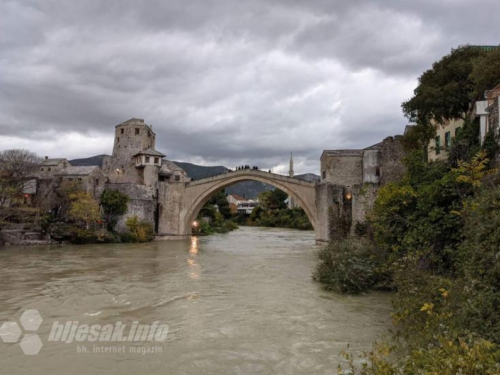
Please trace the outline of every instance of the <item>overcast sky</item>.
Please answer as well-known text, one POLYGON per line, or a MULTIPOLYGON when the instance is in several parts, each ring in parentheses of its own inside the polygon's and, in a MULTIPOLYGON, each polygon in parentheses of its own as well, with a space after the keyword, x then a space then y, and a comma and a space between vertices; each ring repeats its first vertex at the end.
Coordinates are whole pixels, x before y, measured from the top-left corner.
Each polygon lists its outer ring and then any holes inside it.
POLYGON ((362 148, 378 142, 387 136, 402 133, 406 122, 399 104, 411 96, 419 75, 452 48, 462 44, 500 44, 500 0, 387 0, 383 1, 351 0, 197 0, 50 0, 16 1, 0 0, 0 149, 28 148, 43 156, 75 158, 111 153, 114 126, 132 117, 143 118, 157 132, 157 148, 170 159, 208 165, 234 166, 248 164, 285 173, 290 151, 294 151, 296 172, 319 172, 319 158, 323 149, 362 148))

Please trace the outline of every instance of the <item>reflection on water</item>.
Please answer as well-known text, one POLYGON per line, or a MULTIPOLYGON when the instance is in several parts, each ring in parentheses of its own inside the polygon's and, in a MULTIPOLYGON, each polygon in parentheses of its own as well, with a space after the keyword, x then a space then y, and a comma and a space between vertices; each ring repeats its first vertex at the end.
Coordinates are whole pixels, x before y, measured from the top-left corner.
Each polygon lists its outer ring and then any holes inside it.
POLYGON ((198 250, 199 238, 197 237, 191 237, 191 245, 189 250, 187 262, 189 267, 189 274, 190 278, 194 279, 198 279, 200 277, 201 271, 201 265, 197 262, 198 250))
MULTIPOLYGON (((37 332, 44 343, 39 355, 25 356, 17 343, 7 344, 0 342, 0 374, 202 374, 303 374, 336 374, 337 364, 342 361, 339 354, 349 343, 353 352, 369 349, 371 342, 382 337, 389 326, 389 295, 374 293, 366 296, 348 297, 325 292, 310 280, 315 261, 314 233, 279 229, 243 228, 232 233, 182 241, 110 245, 35 247, 6 247, 0 249, 0 322, 16 320, 26 309, 38 309, 44 319, 37 332), (167 340, 154 345, 160 353, 92 353, 93 348, 103 343, 75 343, 47 342, 52 325, 56 322, 77 321, 81 324, 114 324, 118 321, 131 325, 135 320, 144 325, 158 322, 169 325, 167 340), (84 345, 88 353, 78 352, 84 345)), ((151 348, 150 343, 123 343, 124 348, 151 348)))

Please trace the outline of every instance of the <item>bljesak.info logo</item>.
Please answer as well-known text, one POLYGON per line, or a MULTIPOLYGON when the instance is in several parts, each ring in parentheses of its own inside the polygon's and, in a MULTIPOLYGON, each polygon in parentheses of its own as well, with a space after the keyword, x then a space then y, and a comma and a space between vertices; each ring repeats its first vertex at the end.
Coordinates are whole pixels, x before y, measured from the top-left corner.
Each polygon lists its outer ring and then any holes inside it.
MULTIPOLYGON (((54 321, 47 339, 48 342, 60 342, 66 344, 78 343, 77 352, 82 353, 128 353, 145 354, 162 352, 162 346, 145 346, 144 343, 161 343, 167 338, 169 326, 156 321, 151 324, 141 324, 137 320, 128 325, 118 321, 113 324, 81 324, 77 321, 54 321), (118 344, 128 343, 133 345, 126 347, 118 344), (90 343, 92 348, 87 348, 83 343, 90 343), (113 343, 113 345, 104 345, 104 343, 113 343), (141 344, 135 347, 133 343, 141 344)), ((12 321, 4 322, 0 327, 0 337, 4 343, 11 344, 18 343, 23 353, 27 355, 37 355, 43 347, 43 339, 36 333, 44 320, 37 309, 31 309, 23 312, 18 321, 12 321)))

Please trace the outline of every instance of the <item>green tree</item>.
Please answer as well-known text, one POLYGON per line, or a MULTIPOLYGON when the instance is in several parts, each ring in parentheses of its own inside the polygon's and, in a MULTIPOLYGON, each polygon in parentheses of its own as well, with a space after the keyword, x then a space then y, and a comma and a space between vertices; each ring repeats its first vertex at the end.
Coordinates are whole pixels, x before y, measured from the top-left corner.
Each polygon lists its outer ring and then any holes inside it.
POLYGON ((487 53, 480 49, 467 46, 463 46, 456 49, 433 64, 432 68, 424 72, 419 78, 419 85, 415 90, 412 98, 402 104, 403 112, 410 117, 417 117, 425 126, 432 119, 442 124, 449 120, 457 118, 464 118, 472 111, 475 100, 482 98, 476 91, 475 81, 470 77, 477 59, 483 57, 487 53))
POLYGON ((139 220, 138 216, 134 216, 127 219, 126 224, 129 230, 130 234, 130 239, 134 242, 151 242, 154 238, 154 232, 152 224, 144 221, 139 220))
POLYGON ((473 69, 470 76, 472 81, 474 84, 474 96, 478 98, 483 98, 484 92, 492 89, 500 83, 500 47, 486 53, 479 59, 474 60, 473 69))
POLYGON ((91 224, 96 222, 101 219, 101 215, 100 208, 98 203, 89 193, 83 192, 74 193, 70 196, 71 202, 70 210, 69 213, 71 218, 76 221, 84 223, 86 229, 90 229, 91 224))
POLYGON ((286 208, 286 203, 284 202, 288 196, 286 193, 279 189, 272 190, 267 190, 259 194, 258 200, 260 204, 264 210, 278 209, 282 209, 286 208))
POLYGON ((117 217, 123 215, 127 212, 127 205, 129 201, 129 196, 117 190, 108 190, 106 189, 101 196, 101 204, 103 208, 108 227, 109 230, 113 230, 115 226, 117 221, 117 217))

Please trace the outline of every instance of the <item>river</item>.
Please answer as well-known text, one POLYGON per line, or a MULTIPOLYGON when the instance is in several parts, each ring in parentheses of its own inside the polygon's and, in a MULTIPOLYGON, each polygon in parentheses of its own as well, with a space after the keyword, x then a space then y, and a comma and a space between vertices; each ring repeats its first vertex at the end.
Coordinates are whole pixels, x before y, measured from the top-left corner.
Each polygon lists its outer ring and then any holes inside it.
POLYGON ((343 296, 324 291, 310 279, 317 253, 313 232, 280 229, 244 227, 228 234, 216 235, 184 241, 168 241, 140 244, 115 244, 79 246, 20 247, 11 246, 0 248, 0 322, 15 322, 21 328, 20 317, 26 311, 24 322, 28 321, 19 338, 13 323, 5 323, 2 338, 10 338, 13 343, 0 343, 0 374, 216 374, 337 374, 337 364, 342 362, 340 352, 350 345, 350 351, 356 353, 370 349, 372 341, 381 339, 390 327, 390 295, 376 293, 360 296, 343 296), (162 333, 149 338, 153 341, 137 341, 137 336, 129 333, 134 324, 148 325, 150 332, 162 333), (117 321, 126 326, 122 338, 103 335, 104 326, 111 325, 116 328, 117 321), (81 335, 70 342, 72 326, 81 335), (94 327, 94 339, 85 334, 89 327, 94 327), (66 340, 63 334, 65 325, 69 325, 66 340), (37 310, 43 320, 39 319, 32 310, 37 310), (34 354, 25 355, 23 348, 34 354), (133 341, 117 341, 128 337, 133 341))

